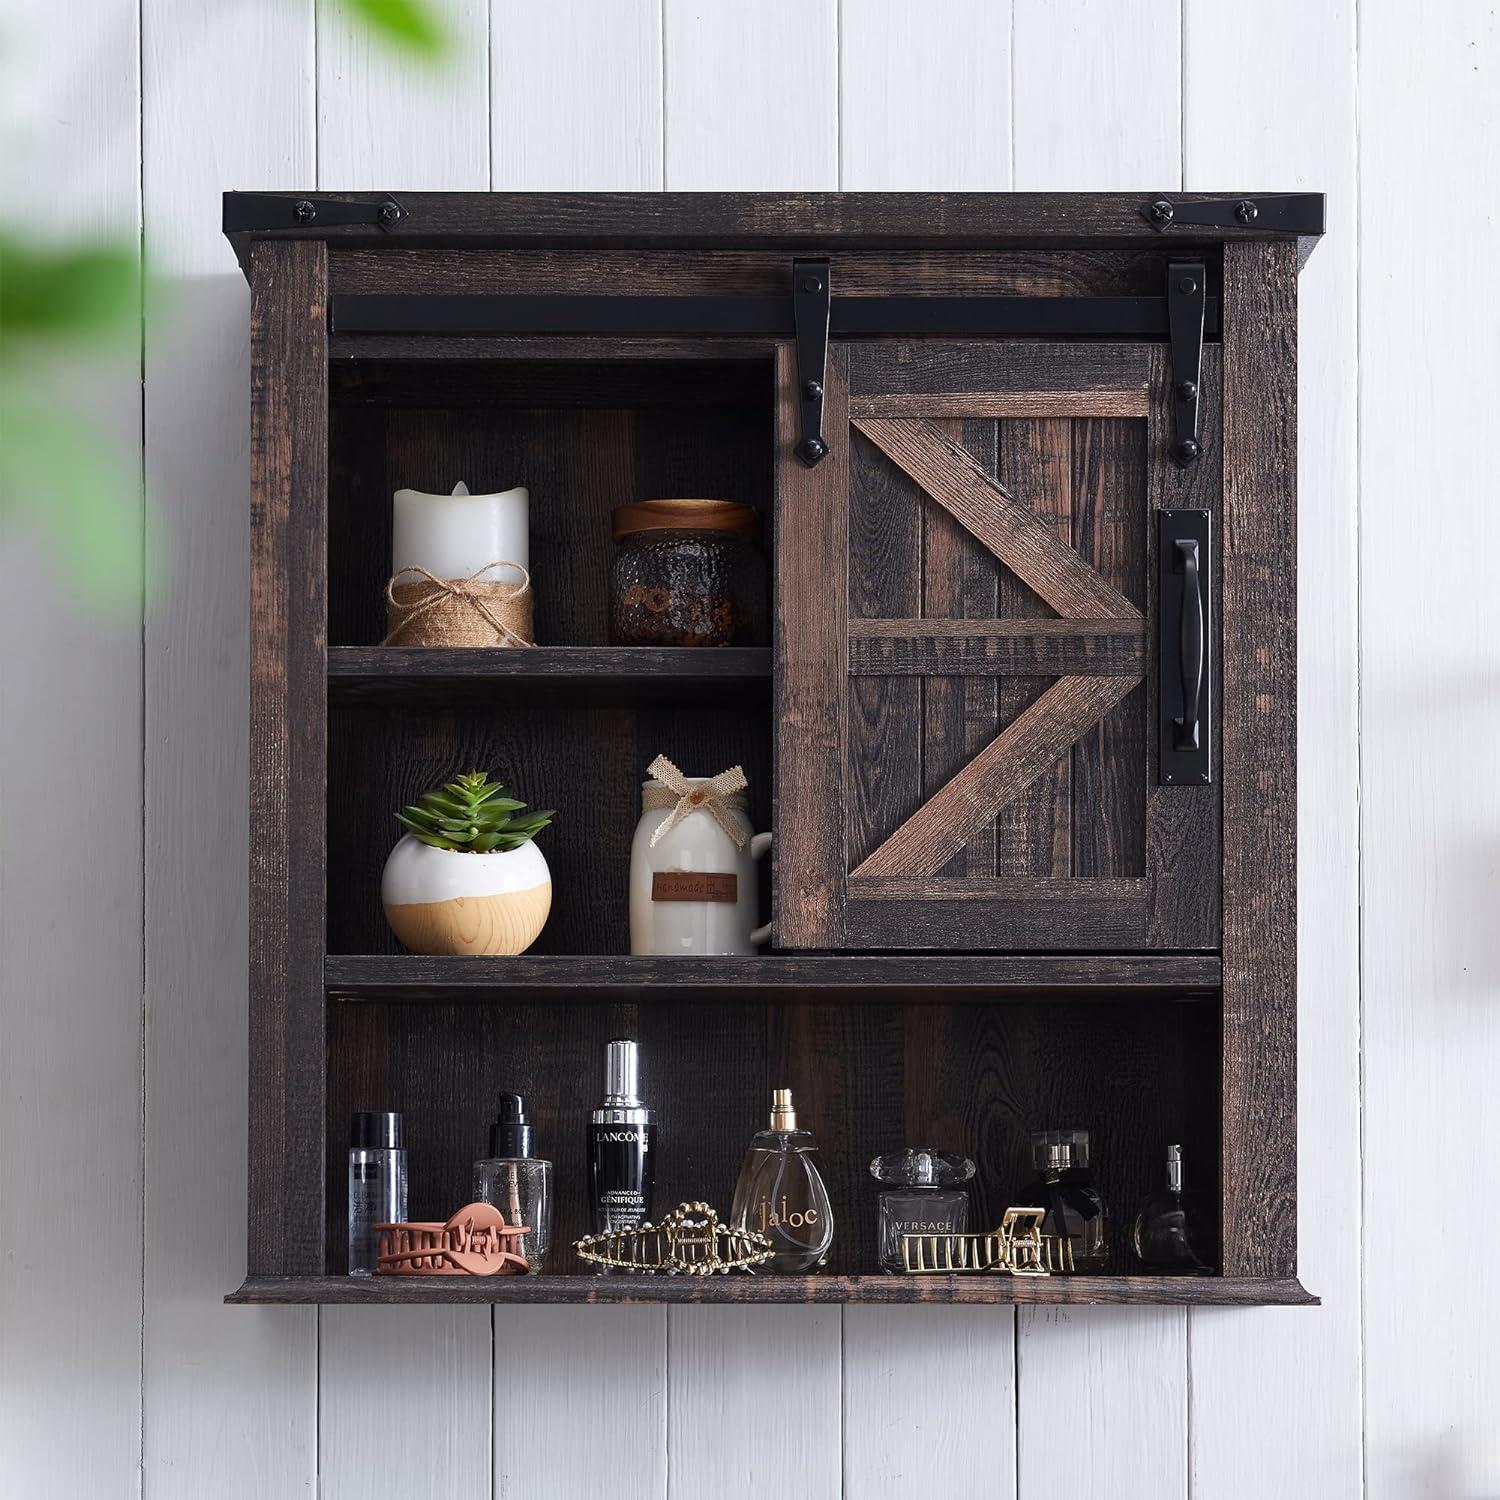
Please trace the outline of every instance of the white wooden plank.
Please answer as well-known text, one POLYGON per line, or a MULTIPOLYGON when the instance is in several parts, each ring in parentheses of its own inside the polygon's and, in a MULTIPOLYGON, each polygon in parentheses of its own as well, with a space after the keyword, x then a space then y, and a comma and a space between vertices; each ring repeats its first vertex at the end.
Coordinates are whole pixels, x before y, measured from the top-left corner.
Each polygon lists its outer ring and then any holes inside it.
MULTIPOLYGON (((1170 188, 1179 185, 1180 95, 1180 0, 1014 0, 1015 24, 1013 51, 1015 173, 1016 190, 1122 190, 1170 188)), ((1228 67, 1228 58, 1219 58, 1217 71, 1228 67)))
MULTIPOLYGON (((139 544, 119 557, 114 602, 106 607, 37 539, 7 519, 0 536, 0 917, 0 1194, 11 1230, 0 1270, 0 1343, 6 1371, 0 1401, 0 1494, 52 1495, 61 1484, 106 1500, 133 1494, 140 1453, 142 890, 139 544)), ((8 233, 60 243, 106 235, 129 247, 139 236, 137 14, 134 0, 83 0, 69 7, 34 5, 7 11, 0 113, 0 187, 8 233)), ((32 395, 40 402, 65 401, 84 441, 109 446, 123 534, 140 536, 140 358, 128 335, 121 350, 98 360, 59 361, 32 395)))
POLYGON ((430 59, 391 47, 343 7, 324 5, 317 7, 317 185, 325 189, 444 190, 487 189, 489 182, 489 0, 427 0, 427 7, 443 26, 449 43, 441 58, 430 59))
POLYGON ((146 0, 143 6, 145 231, 155 269, 165 282, 171 316, 149 322, 146 341, 146 465, 149 555, 161 593, 146 619, 147 1119, 144 1489, 153 1499, 311 1494, 316 1478, 316 1315, 312 1310, 223 1307, 219 1299, 242 1279, 245 1263, 247 869, 245 800, 248 585, 248 296, 218 224, 222 189, 306 186, 313 178, 313 17, 310 3, 268 6, 249 0, 205 9, 197 0, 146 0))
POLYGON ((491 1468, 491 1326, 486 1308, 392 1307, 331 1307, 321 1310, 319 1367, 320 1433, 319 1452, 320 1500, 369 1500, 374 1475, 382 1491, 409 1500, 447 1500, 453 1496, 489 1496, 491 1468))
POLYGON ((667 1494, 666 1308, 646 1306, 499 1306, 495 1307, 494 1490, 496 1500, 647 1500, 667 1494))
POLYGON ((1156 1309, 1031 1307, 1020 1309, 1017 1352, 1018 1428, 1018 1494, 1024 1498, 1055 1493, 1063 1477, 1066 1494, 1120 1500, 1162 1500, 1187 1495, 1187 1443, 1186 1320, 1180 1313, 1156 1309))
POLYGON ((1367 1491, 1371 1498, 1500 1494, 1500 1365, 1493 1339, 1500 1322, 1500 1283, 1487 1271, 1500 1220, 1489 1184, 1500 1127, 1500 1092, 1495 1085, 1500 997, 1495 881, 1500 795, 1492 748, 1500 737, 1500 637, 1495 620, 1497 513, 1494 446, 1500 294, 1493 275, 1500 244, 1492 194, 1500 137, 1494 80, 1500 67, 1500 18, 1493 3, 1463 0, 1419 10, 1387 0, 1359 4, 1360 499, 1362 516, 1364 944, 1364 1271, 1367 1491), (1433 1205, 1434 1231, 1413 1266, 1410 1219, 1414 1202, 1433 1205), (1415 217, 1394 211, 1415 192, 1442 212, 1415 217))
MULTIPOLYGON (((1083 0, 1061 6, 1041 0, 1015 0, 1014 77, 1014 186, 1026 190, 1129 190, 1156 183, 1171 187, 1180 181, 1179 32, 1177 0, 1083 0)), ((1093 1482, 1078 1481, 1077 1493, 1170 1500, 1185 1495, 1187 1435, 1185 1313, 1175 1309, 1026 1309, 1018 1313, 1018 1494, 1048 1492, 1057 1482, 1056 1453, 1070 1450, 1077 1431, 1089 1434, 1078 1459, 1093 1482)), ((1126 1232, 1136 1204, 1110 1204, 1117 1234, 1126 1232)), ((1037 1121, 1036 1128, 1069 1122, 1037 1121)))
POLYGON ((753 5, 709 5, 700 0, 663 0, 665 186, 671 190, 831 190, 838 186, 837 0, 759 0, 753 5))
POLYGON ((692 1500, 711 1494, 718 1500, 756 1500, 773 1493, 797 1494, 799 1500, 838 1500, 841 1494, 840 1308, 783 1306, 674 1307, 668 1310, 668 1500, 692 1500))
MULTIPOLYGON (((396 1493, 416 1495, 489 1495, 492 1486, 491 1317, 485 1306, 443 1308, 323 1309, 319 1323, 319 1473, 325 1500, 366 1495, 374 1472, 396 1493)), ((318 187, 408 187, 481 192, 489 186, 488 0, 441 0, 434 10, 448 30, 449 49, 440 63, 393 51, 336 9, 320 8, 318 42, 318 187)))
POLYGON ((908 0, 842 0, 840 42, 841 187, 846 190, 1002 190, 1010 185, 1011 155, 1010 70, 1010 5, 989 0, 944 0, 940 4, 914 5, 908 0))
POLYGON ((992 1500, 1015 1493, 1015 1320, 1009 1308, 907 1306, 886 1308, 854 1307, 846 1309, 844 1346, 845 1494, 849 1500, 910 1500, 919 1495, 941 1496, 945 1500, 992 1500))
POLYGON ((622 191, 661 188, 663 171, 661 71, 662 35, 660 0, 552 0, 543 6, 528 0, 492 0, 492 100, 493 186, 498 190, 622 191))
POLYGON ((1354 74, 1353 6, 1347 1, 1316 6, 1278 0, 1247 8, 1230 0, 1190 0, 1186 16, 1186 187, 1308 189, 1329 193, 1330 227, 1300 280, 1299 545, 1299 1264, 1303 1283, 1326 1299, 1323 1309, 1191 1315, 1192 1471, 1195 1493, 1233 1500, 1269 1494, 1351 1496, 1360 1489, 1359 1166, 1358 761, 1354 74), (1255 128, 1225 129, 1226 120, 1254 121, 1255 128))

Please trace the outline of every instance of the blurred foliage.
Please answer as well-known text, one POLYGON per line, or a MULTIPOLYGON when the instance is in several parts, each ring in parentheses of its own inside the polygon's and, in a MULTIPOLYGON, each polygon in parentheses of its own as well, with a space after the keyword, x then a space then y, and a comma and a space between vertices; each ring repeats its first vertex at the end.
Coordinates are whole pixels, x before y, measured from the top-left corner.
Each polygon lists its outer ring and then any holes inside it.
MULTIPOLYGON (((108 361, 132 352, 139 375, 143 280, 139 245, 126 241, 45 247, 0 229, 0 525, 26 525, 54 554, 60 575, 77 584, 94 603, 132 607, 140 602, 142 539, 137 500, 142 482, 139 451, 112 438, 100 414, 89 409, 85 394, 92 374, 88 363, 97 359, 102 382, 120 384, 108 361)), ((429 61, 446 55, 451 40, 432 0, 326 0, 355 23, 404 54, 429 61)))
POLYGON ((141 276, 138 248, 128 244, 88 244, 42 248, 0 233, 0 524, 23 523, 53 552, 60 575, 77 584, 93 602, 122 606, 139 603, 142 543, 136 500, 140 481, 138 455, 120 453, 78 395, 90 374, 81 357, 139 355, 141 276))

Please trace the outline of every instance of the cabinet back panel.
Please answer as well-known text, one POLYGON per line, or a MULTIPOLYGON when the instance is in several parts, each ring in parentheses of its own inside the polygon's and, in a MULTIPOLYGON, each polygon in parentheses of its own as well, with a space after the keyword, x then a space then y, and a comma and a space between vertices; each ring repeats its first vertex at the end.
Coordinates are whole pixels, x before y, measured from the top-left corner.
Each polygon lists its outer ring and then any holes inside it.
POLYGON ((838 1226, 829 1270, 846 1273, 873 1269, 877 1192, 867 1164, 878 1153, 918 1144, 967 1153, 979 1167, 971 1222, 990 1228, 1031 1177, 1029 1131, 1078 1126, 1091 1131, 1095 1176, 1112 1213, 1112 1270, 1130 1269, 1124 1245, 1135 1204, 1160 1181, 1166 1144, 1181 1141, 1195 1182, 1213 1182, 1218 1153, 1216 1095, 1217 1006, 1212 1003, 991 1004, 754 1002, 565 1003, 520 997, 507 1004, 335 1004, 329 1012, 328 1267, 344 1267, 346 1137, 350 1110, 393 1107, 406 1112, 413 1217, 444 1218, 469 1198, 472 1162, 483 1153, 499 1090, 525 1093, 541 1153, 555 1162, 558 1194, 553 1270, 579 1269, 568 1247, 587 1229, 585 1124, 601 1087, 603 1043, 618 1034, 641 1040, 644 1097, 659 1113, 656 1212, 701 1197, 727 1215, 739 1165, 751 1135, 764 1125, 772 1086, 792 1087, 801 1123, 814 1131, 838 1226))
MULTIPOLYGON (((630 843, 641 813, 640 787, 651 759, 664 752, 688 775, 710 775, 740 763, 749 781, 752 819, 757 830, 770 828, 770 724, 765 685, 736 685, 734 697, 698 688, 690 701, 665 696, 576 699, 563 690, 495 689, 492 701, 434 708, 366 704, 334 706, 329 714, 328 950, 335 953, 400 953, 380 904, 380 872, 401 831, 392 814, 425 790, 470 769, 484 769, 509 782, 528 806, 560 809, 557 820, 537 838, 551 869, 554 899, 548 922, 532 951, 539 953, 629 953, 627 878, 630 843)), ((768 892, 762 890, 762 910, 769 912, 768 892)))
POLYGON ((340 369, 330 416, 329 639, 333 645, 374 645, 386 632, 384 590, 391 571, 391 497, 398 488, 447 493, 461 479, 477 494, 525 485, 530 493, 530 548, 538 643, 597 646, 607 642, 607 580, 613 546, 609 513, 617 505, 653 497, 722 498, 755 505, 762 513, 762 547, 771 556, 772 426, 770 366, 660 364, 597 368, 514 363, 492 372, 465 366, 458 379, 442 369, 434 382, 404 363, 340 369), (697 387, 693 401, 679 400, 689 387, 697 387))

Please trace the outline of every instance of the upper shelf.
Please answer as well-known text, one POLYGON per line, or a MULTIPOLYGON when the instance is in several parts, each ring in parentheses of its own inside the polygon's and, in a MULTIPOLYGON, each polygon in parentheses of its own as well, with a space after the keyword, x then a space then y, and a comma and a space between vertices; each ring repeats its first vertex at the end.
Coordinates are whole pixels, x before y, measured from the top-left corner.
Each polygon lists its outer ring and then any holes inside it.
POLYGON ((672 687, 709 687, 770 682, 771 650, 757 647, 694 648, 690 647, 539 646, 515 649, 400 647, 331 647, 328 652, 329 692, 337 700, 424 698, 438 693, 446 698, 477 695, 504 685, 568 685, 647 690, 672 687))
POLYGON ((1215 954, 970 955, 939 953, 912 955, 845 955, 771 953, 750 957, 648 957, 601 955, 526 955, 504 958, 391 955, 329 955, 325 961, 325 989, 332 999, 487 999, 518 990, 608 994, 613 997, 663 991, 675 996, 724 996, 811 990, 827 993, 905 992, 900 998, 1030 998, 1053 995, 1101 1000, 1138 993, 1189 997, 1215 991, 1220 981, 1220 961, 1215 954))

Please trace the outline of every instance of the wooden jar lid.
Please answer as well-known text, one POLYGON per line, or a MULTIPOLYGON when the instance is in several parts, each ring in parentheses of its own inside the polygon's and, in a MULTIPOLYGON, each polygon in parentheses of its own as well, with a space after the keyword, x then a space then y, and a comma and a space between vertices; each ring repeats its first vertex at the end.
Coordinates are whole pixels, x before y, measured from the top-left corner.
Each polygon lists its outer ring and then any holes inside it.
POLYGON ((612 510, 612 528, 615 541, 630 534, 657 529, 685 529, 752 534, 757 529, 758 519, 754 506, 717 499, 679 498, 650 500, 618 506, 612 510))

